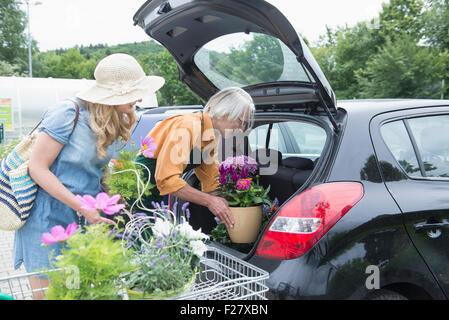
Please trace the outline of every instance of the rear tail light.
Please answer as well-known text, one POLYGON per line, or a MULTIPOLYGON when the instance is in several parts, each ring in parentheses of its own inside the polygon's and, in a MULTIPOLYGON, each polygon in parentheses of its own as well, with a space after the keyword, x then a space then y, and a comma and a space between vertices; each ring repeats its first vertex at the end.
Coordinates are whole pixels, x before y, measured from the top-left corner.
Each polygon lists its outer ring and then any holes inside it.
POLYGON ((277 215, 273 218, 261 239, 255 253, 257 256, 269 258, 285 260, 297 258, 303 255, 317 243, 350 209, 362 199, 364 192, 362 184, 355 182, 334 182, 315 186, 300 193, 292 199, 278 211, 277 215))

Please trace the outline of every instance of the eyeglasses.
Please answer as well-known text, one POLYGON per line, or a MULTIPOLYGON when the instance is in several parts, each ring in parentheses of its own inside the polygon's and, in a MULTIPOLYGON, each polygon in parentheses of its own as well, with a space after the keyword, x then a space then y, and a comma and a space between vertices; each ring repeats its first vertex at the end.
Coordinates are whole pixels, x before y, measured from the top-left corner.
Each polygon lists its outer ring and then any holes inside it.
POLYGON ((249 128, 249 122, 239 119, 240 123, 240 127, 244 129, 242 130, 245 131, 249 128))

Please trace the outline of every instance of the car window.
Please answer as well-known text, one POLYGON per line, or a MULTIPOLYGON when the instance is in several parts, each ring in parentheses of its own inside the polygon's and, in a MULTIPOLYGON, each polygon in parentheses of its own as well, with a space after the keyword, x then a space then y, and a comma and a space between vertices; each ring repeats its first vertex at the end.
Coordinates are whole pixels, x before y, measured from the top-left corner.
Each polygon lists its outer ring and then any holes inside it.
POLYGON ((295 141, 299 149, 300 155, 298 156, 312 156, 312 157, 320 155, 324 147, 327 138, 325 130, 318 126, 310 123, 304 122, 285 122, 285 124, 288 128, 292 134, 295 141))
POLYGON ((416 142, 424 167, 425 172, 427 177, 449 177, 449 115, 443 115, 441 116, 433 116, 410 119, 408 121, 410 128, 416 142))
POLYGON ((232 86, 243 87, 263 83, 267 83, 279 81, 297 81, 310 83, 311 81, 305 69, 297 59, 296 55, 280 40, 269 35, 255 33, 247 34, 242 32, 222 36, 211 41, 201 48, 194 56, 194 62, 201 71, 220 89, 232 86))
POLYGON ((414 151, 412 143, 406 129, 404 122, 402 121, 397 121, 388 123, 382 126, 381 131, 382 136, 386 144, 394 157, 406 172, 409 176, 413 176, 422 177, 421 173, 416 155, 414 151))
MULTIPOLYGON (((262 149, 266 147, 266 143, 268 132, 269 125, 265 124, 257 127, 252 130, 248 136, 250 146, 253 151, 258 149, 262 149)), ((277 150, 283 153, 287 153, 287 149, 285 143, 284 138, 281 133, 279 126, 279 124, 275 123, 272 128, 271 133, 270 140, 268 148, 277 150)))

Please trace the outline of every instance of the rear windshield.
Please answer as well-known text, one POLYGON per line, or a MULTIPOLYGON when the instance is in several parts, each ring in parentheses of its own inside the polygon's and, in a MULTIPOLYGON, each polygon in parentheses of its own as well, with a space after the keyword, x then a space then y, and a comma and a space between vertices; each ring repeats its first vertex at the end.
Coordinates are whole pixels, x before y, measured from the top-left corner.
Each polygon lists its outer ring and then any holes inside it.
POLYGON ((237 33, 222 36, 211 41, 201 48, 194 57, 194 61, 199 69, 217 88, 221 89, 232 86, 243 87, 264 83, 287 81, 303 82, 310 83, 311 79, 302 64, 298 62, 295 55, 283 42, 276 38, 269 35, 253 33, 251 34, 237 33))

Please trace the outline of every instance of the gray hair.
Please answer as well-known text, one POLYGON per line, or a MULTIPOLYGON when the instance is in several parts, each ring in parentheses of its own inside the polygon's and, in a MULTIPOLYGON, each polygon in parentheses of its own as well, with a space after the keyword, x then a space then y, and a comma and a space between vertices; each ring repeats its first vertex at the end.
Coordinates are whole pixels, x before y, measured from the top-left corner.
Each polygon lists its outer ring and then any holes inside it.
POLYGON ((203 111, 210 111, 210 118, 221 118, 226 117, 230 120, 237 120, 243 115, 248 113, 248 128, 251 128, 253 125, 255 109, 254 103, 252 97, 244 90, 238 87, 229 87, 218 92, 211 97, 205 107, 203 111))

